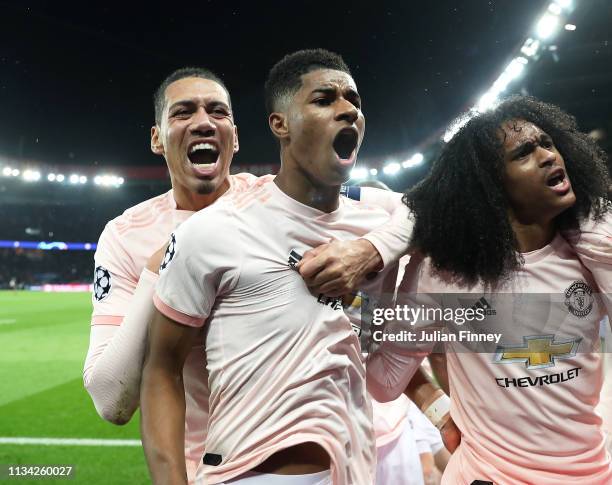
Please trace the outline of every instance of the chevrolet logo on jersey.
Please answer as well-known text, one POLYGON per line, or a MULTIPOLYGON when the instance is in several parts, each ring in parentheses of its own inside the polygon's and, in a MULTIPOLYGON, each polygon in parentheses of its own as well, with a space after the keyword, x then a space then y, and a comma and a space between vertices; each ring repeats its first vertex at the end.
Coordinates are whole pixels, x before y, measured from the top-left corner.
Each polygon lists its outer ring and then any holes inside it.
POLYGON ((580 342, 582 338, 570 339, 554 340, 554 335, 545 335, 541 336, 531 336, 523 337, 524 346, 509 346, 499 345, 497 348, 494 362, 499 363, 525 363, 527 369, 537 369, 553 367, 558 359, 566 359, 575 356, 580 342))

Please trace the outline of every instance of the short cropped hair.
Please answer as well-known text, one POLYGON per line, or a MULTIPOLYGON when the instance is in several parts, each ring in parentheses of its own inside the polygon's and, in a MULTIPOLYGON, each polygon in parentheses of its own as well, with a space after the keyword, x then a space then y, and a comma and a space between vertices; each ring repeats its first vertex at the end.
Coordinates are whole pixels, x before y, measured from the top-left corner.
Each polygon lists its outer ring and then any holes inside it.
POLYGON ((323 49, 306 49, 287 55, 273 66, 269 73, 265 86, 265 101, 268 114, 280 110, 283 103, 295 94, 302 86, 301 76, 315 70, 322 69, 328 69, 342 71, 351 76, 349 68, 340 55, 323 49))
POLYGON ((155 92, 153 97, 155 113, 155 121, 158 126, 161 122, 161 119, 165 103, 165 92, 168 86, 174 82, 186 78, 193 77, 211 80, 221 85, 227 94, 231 109, 231 100, 229 92, 224 83, 219 76, 209 69, 197 67, 185 67, 176 70, 164 79, 155 92))

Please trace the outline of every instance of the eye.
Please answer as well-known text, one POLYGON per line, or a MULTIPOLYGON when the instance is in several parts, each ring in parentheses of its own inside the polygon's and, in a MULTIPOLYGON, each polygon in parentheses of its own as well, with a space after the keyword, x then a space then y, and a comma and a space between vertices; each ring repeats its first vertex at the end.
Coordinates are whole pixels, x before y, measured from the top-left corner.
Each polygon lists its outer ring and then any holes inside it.
POLYGON ((175 111, 173 114, 174 117, 183 117, 181 118, 187 117, 190 115, 189 111, 185 109, 182 109, 175 111))
POLYGON ((543 139, 541 142, 541 146, 545 148, 553 148, 554 146, 554 145, 551 139, 543 139))
POLYGON ((526 157, 532 152, 534 148, 533 144, 529 143, 529 144, 524 145, 517 154, 516 153, 515 159, 521 159, 526 157))
POLYGON ((225 108, 219 107, 217 107, 212 110, 211 114, 217 117, 222 117, 229 116, 229 112, 225 108))
POLYGON ((329 106, 332 102, 333 101, 329 98, 324 97, 322 98, 318 98, 313 101, 316 104, 320 106, 329 106))

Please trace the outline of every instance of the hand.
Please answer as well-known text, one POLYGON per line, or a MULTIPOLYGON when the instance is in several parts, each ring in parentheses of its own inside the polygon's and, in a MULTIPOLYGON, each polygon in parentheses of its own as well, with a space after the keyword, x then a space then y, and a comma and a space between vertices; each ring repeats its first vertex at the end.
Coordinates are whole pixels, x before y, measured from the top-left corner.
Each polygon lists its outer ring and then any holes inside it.
POLYGON ((306 252, 296 267, 308 286, 316 293, 321 293, 331 297, 337 297, 355 291, 369 273, 382 269, 383 263, 380 255, 372 243, 365 239, 359 239, 351 241, 342 241, 334 240, 306 252))
POLYGON ((460 444, 461 440, 461 433, 450 416, 449 417, 445 424, 441 427, 440 431, 443 442, 447 450, 451 453, 455 451, 460 444))
POLYGON ((147 261, 146 268, 153 273, 158 274, 159 270, 165 254, 168 243, 164 243, 164 245, 151 256, 147 261))

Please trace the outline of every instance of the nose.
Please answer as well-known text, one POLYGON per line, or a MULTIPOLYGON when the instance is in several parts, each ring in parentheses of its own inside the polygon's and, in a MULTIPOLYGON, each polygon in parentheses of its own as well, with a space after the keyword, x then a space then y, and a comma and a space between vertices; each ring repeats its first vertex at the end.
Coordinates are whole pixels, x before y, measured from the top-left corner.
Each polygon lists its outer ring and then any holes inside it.
POLYGON ((338 121, 346 121, 352 124, 358 119, 359 115, 359 110, 354 104, 347 100, 341 97, 335 119, 338 121))
POLYGON ((537 148, 538 164, 541 168, 553 165, 556 161, 557 157, 555 152, 553 149, 549 149, 544 147, 538 146, 537 148))
POLYGON ((200 107, 194 114, 191 125, 191 132, 196 135, 206 137, 215 135, 216 127, 208 113, 204 107, 200 107))

